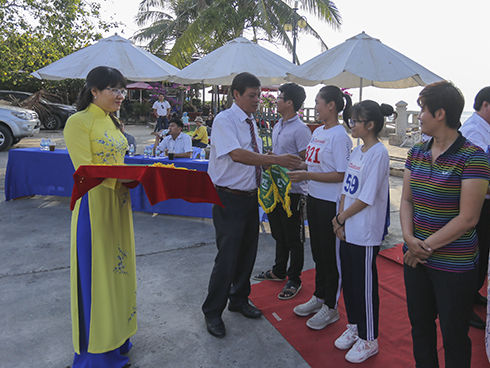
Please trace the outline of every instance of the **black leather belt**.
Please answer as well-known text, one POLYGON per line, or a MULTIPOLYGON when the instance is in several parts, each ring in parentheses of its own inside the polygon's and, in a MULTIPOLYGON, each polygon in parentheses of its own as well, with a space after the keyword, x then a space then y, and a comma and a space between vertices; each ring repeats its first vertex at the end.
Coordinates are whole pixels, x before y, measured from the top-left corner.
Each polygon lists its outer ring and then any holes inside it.
POLYGON ((244 191, 232 189, 226 187, 215 185, 216 189, 221 191, 233 194, 249 197, 252 197, 257 195, 257 189, 256 189, 249 191, 244 191))

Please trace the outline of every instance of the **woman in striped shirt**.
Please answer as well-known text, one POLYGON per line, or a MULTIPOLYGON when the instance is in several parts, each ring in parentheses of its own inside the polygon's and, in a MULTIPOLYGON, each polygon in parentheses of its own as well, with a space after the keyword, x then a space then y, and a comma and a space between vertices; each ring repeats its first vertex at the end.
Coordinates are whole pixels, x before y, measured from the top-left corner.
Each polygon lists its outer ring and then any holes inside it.
POLYGON ((418 103, 422 108, 419 118, 422 132, 432 137, 429 141, 417 144, 410 150, 406 161, 400 213, 401 223, 404 240, 404 274, 409 318, 411 323, 414 355, 417 367, 438 367, 437 340, 435 319, 439 317, 445 352, 446 367, 469 368, 471 363, 471 341, 468 336, 469 323, 477 276, 478 242, 475 229, 490 179, 490 168, 484 152, 464 138, 458 131, 460 118, 464 105, 464 99, 460 91, 450 82, 443 81, 426 86, 419 95, 418 103))

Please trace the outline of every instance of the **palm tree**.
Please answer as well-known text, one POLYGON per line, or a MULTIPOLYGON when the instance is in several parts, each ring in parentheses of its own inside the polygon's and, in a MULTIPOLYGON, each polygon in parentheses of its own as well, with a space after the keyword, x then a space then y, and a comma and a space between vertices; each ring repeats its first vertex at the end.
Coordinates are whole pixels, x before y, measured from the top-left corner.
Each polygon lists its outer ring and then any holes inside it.
MULTIPOLYGON (((181 68, 191 63, 193 59, 201 57, 233 39, 242 35, 244 30, 252 31, 254 43, 264 39, 269 42, 278 42, 292 52, 293 46, 291 41, 283 27, 285 23, 294 17, 295 11, 291 6, 295 0, 144 0, 140 4, 136 19, 139 26, 149 25, 134 36, 137 41, 148 42, 149 51, 165 59, 170 63, 181 68)), ((340 27, 341 17, 334 3, 329 0, 304 0, 301 8, 309 11, 335 28, 340 27)), ((302 32, 313 35, 320 43, 323 52, 328 47, 320 36, 308 23, 302 32)))

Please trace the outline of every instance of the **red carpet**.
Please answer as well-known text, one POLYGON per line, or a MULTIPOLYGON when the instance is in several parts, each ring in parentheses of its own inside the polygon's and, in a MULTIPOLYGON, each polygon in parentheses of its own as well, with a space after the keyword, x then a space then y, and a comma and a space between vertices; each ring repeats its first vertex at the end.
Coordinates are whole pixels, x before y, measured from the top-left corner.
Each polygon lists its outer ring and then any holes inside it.
MULTIPOLYGON (((314 269, 302 273, 303 286, 298 295, 293 299, 285 301, 276 298, 286 282, 272 282, 266 281, 253 285, 250 298, 257 307, 262 310, 265 316, 284 337, 301 355, 311 367, 335 368, 352 367, 344 358, 347 351, 342 351, 335 348, 334 343, 335 339, 341 335, 346 328, 347 320, 342 295, 339 301, 340 320, 320 331, 311 330, 306 325, 307 317, 298 317, 292 311, 295 306, 310 300, 314 290, 314 269)), ((380 308, 379 342, 380 352, 363 363, 361 367, 376 367, 397 368, 414 367, 415 363, 413 358, 410 328, 406 306, 403 274, 401 245, 397 247, 380 252, 377 261, 379 280, 380 308)), ((479 368, 490 367, 485 351, 484 331, 470 327, 470 335, 473 345, 472 367, 479 368)), ((439 332, 438 342, 440 367, 444 367, 444 361, 442 345, 442 339, 439 332)), ((486 318, 485 308, 481 306, 475 306, 475 310, 482 319, 486 318)))

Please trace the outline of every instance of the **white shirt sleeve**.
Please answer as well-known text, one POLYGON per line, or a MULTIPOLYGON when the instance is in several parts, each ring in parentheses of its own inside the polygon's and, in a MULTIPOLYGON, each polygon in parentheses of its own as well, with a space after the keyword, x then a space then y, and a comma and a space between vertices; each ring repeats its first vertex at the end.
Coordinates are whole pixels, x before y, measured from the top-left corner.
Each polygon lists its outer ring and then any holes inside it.
POLYGON ((384 146, 380 149, 376 149, 363 171, 364 178, 360 194, 359 193, 358 199, 369 205, 373 205, 377 196, 377 194, 381 187, 381 183, 387 172, 387 167, 389 171, 389 156, 384 146))
POLYGON ((212 137, 212 144, 216 148, 216 152, 217 158, 228 154, 234 150, 241 148, 238 138, 237 132, 232 132, 229 130, 236 130, 231 124, 227 124, 227 118, 220 118, 219 114, 215 119, 213 124, 212 137))
POLYGON ((168 140, 169 137, 172 138, 169 136, 166 137, 162 140, 158 146, 159 149, 163 152, 166 148, 168 149, 169 147, 167 146, 168 140))
POLYGON ((481 148, 485 151, 487 150, 488 146, 489 145, 485 143, 485 135, 481 132, 474 128, 472 129, 465 129, 465 125, 463 125, 460 129, 461 132, 465 138, 466 138, 472 143, 480 147, 481 148))
POLYGON ((192 144, 192 140, 190 136, 184 133, 183 145, 184 147, 184 153, 191 152, 193 151, 192 144))
POLYGON ((339 134, 334 137, 332 144, 333 166, 335 167, 335 171, 341 173, 346 171, 350 158, 352 143, 348 135, 346 134, 339 134))

